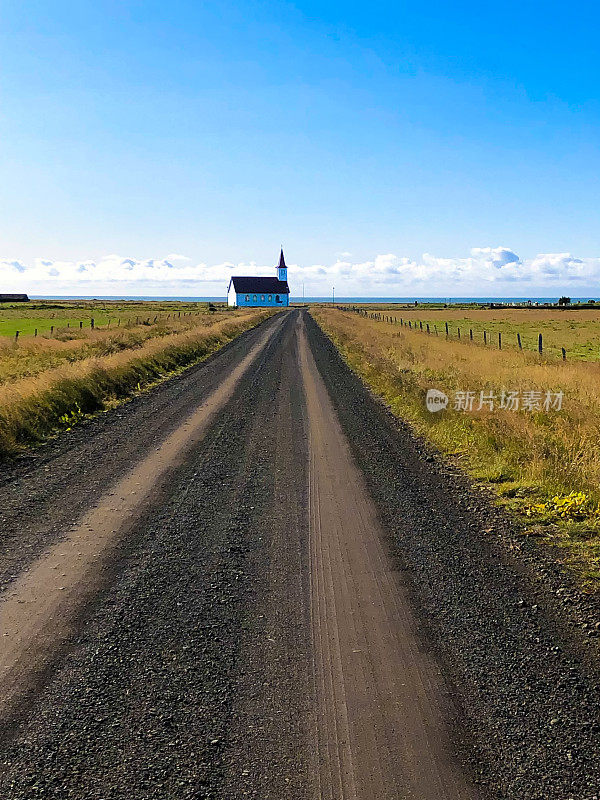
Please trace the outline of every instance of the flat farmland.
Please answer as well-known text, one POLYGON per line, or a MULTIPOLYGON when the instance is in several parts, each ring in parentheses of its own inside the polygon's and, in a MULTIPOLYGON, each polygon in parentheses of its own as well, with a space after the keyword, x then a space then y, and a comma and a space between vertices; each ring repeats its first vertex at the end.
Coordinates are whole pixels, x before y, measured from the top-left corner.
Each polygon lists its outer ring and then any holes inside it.
POLYGON ((271 312, 258 309, 240 311, 205 303, 98 303, 53 303, 49 301, 0 308, 0 324, 5 335, 0 336, 0 456, 17 453, 28 444, 40 442, 58 428, 69 427, 83 417, 98 412, 177 371, 206 357, 236 336, 270 316, 271 312))
POLYGON ((444 324, 448 323, 449 337, 468 339, 472 330, 474 344, 484 345, 484 331, 487 345, 492 348, 498 348, 498 334, 501 334, 503 349, 519 350, 517 334, 520 334, 522 349, 529 351, 538 351, 538 334, 542 334, 543 348, 546 354, 562 357, 562 348, 566 349, 567 359, 585 361, 600 360, 600 309, 538 309, 534 307, 529 309, 498 309, 430 308, 426 306, 406 307, 398 309, 370 306, 369 313, 382 313, 415 326, 420 330, 419 323, 425 328, 428 323, 432 333, 446 336, 444 324))
POLYGON ((38 301, 24 304, 0 304, 0 385, 22 378, 32 377, 54 367, 93 357, 102 357, 118 351, 138 349, 147 341, 213 324, 219 320, 233 319, 236 315, 223 304, 160 302, 128 302, 122 303, 67 301, 38 301))
MULTIPOLYGON (((90 328, 93 319, 96 328, 127 326, 138 324, 152 323, 157 315, 163 320, 179 318, 183 315, 210 313, 208 303, 165 301, 129 301, 123 302, 64 300, 66 301, 37 300, 27 303, 0 303, 0 336, 14 337, 18 330, 20 336, 34 335, 37 329, 39 337, 51 337, 55 335, 76 335, 78 330, 84 331, 90 328)), ((210 304, 213 313, 226 311, 227 307, 224 303, 210 304)))

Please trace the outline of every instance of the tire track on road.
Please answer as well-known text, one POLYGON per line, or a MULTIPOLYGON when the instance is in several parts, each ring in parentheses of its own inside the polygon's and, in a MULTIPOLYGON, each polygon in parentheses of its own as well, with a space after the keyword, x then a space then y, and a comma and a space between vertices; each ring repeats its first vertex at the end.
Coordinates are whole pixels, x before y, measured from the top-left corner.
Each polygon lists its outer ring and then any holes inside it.
POLYGON ((437 665, 422 646, 407 595, 385 545, 385 537, 363 478, 352 458, 348 444, 310 350, 302 321, 297 328, 301 369, 306 395, 309 426, 310 533, 312 625, 316 712, 315 721, 316 761, 319 783, 314 800, 390 800, 402 797, 417 800, 471 800, 478 795, 452 755, 446 722, 444 684, 437 665))

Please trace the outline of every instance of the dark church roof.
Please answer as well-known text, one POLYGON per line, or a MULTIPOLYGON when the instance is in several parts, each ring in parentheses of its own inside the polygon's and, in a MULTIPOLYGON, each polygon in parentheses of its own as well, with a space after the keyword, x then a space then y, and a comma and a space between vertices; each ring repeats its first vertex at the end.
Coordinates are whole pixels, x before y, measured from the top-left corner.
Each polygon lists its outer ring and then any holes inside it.
POLYGON ((230 279, 233 283, 236 293, 247 294, 257 293, 285 294, 289 294, 289 287, 287 281, 281 281, 275 277, 256 277, 234 276, 230 279))

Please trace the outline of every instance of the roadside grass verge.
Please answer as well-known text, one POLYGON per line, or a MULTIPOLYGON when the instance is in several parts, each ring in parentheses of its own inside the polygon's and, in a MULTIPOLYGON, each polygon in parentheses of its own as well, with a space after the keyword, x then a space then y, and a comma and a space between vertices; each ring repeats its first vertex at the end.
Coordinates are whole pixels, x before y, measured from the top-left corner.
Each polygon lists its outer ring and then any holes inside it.
POLYGON ((336 309, 311 309, 314 318, 340 351, 346 361, 376 395, 380 396, 394 413, 446 455, 450 455, 473 479, 492 488, 501 503, 513 513, 522 531, 560 549, 560 559, 577 571, 586 589, 600 589, 600 364, 545 360, 532 353, 491 350, 386 324, 336 309), (563 393, 562 410, 534 411, 480 408, 477 400, 470 412, 454 409, 451 402, 446 410, 433 413, 426 409, 425 395, 433 387, 453 397, 457 391, 473 391, 478 400, 480 391, 500 396, 502 391, 563 393))
POLYGON ((102 410, 116 401, 123 400, 164 377, 204 359, 243 332, 273 315, 272 311, 252 310, 216 320, 208 319, 182 331, 147 338, 133 347, 113 350, 48 369, 33 376, 0 384, 0 458, 15 455, 26 446, 40 442, 59 427, 69 427, 82 417, 102 410))

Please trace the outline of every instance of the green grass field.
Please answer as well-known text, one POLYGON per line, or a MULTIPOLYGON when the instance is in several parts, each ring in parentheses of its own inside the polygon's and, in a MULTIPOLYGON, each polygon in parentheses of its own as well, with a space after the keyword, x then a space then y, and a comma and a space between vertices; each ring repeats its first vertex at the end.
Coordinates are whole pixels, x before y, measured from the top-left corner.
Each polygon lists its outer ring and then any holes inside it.
MULTIPOLYGON (((0 304, 0 336, 14 337, 18 330, 20 336, 34 336, 37 329, 38 336, 50 336, 64 329, 76 331, 90 329, 92 318, 96 328, 121 327, 143 323, 148 320, 152 325, 155 315, 163 318, 186 314, 209 313, 208 303, 165 301, 139 301, 117 302, 87 301, 35 301, 28 303, 0 304)), ((217 311, 222 311, 226 308, 225 304, 212 304, 217 311)))

